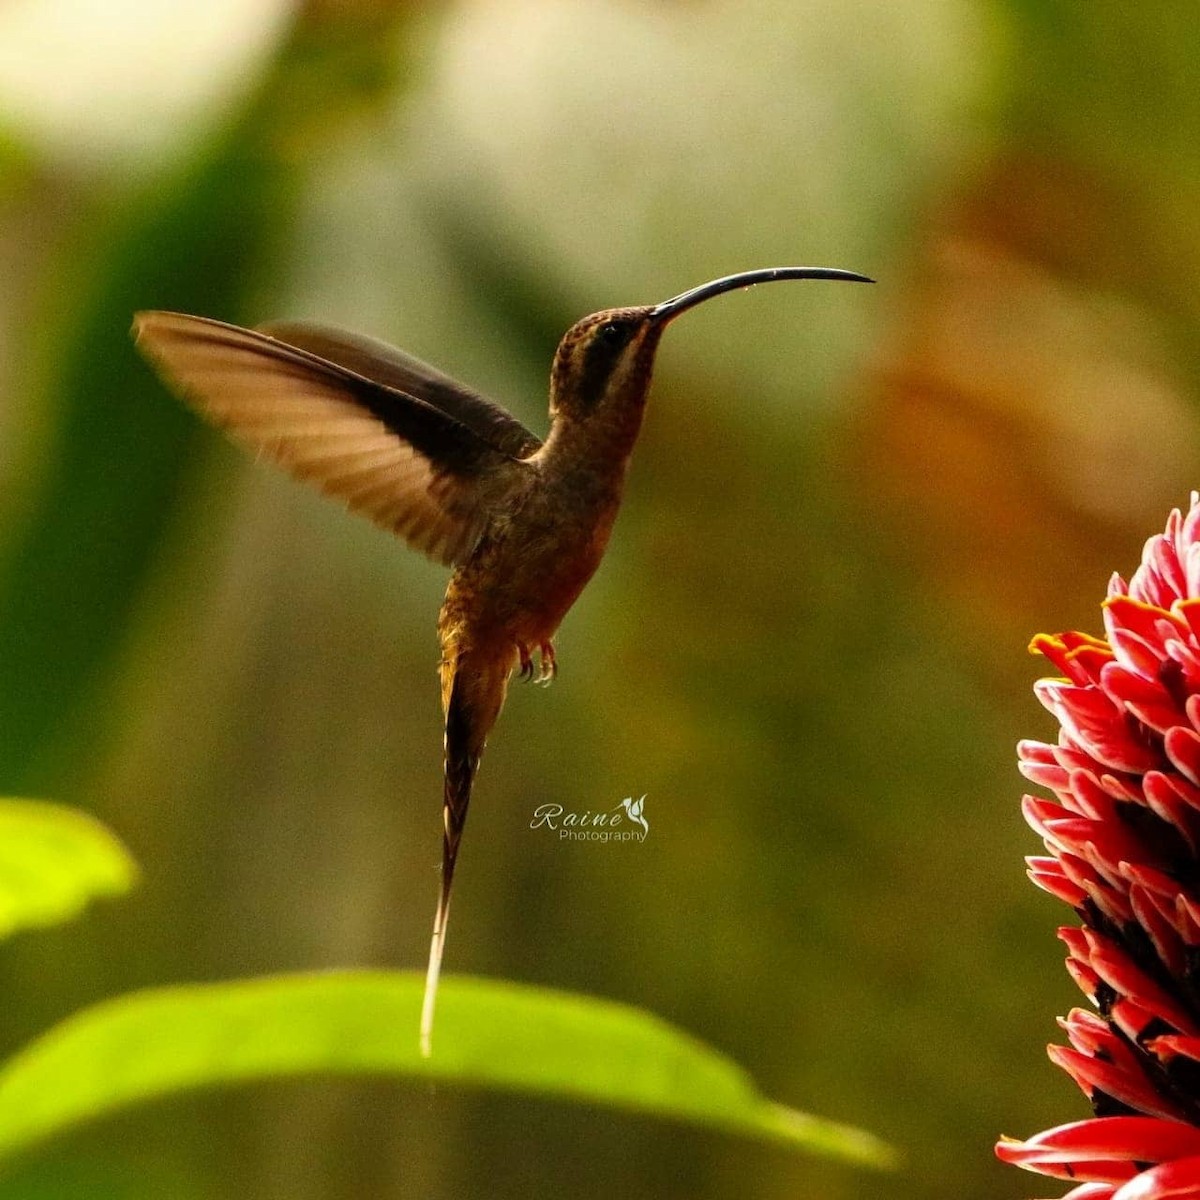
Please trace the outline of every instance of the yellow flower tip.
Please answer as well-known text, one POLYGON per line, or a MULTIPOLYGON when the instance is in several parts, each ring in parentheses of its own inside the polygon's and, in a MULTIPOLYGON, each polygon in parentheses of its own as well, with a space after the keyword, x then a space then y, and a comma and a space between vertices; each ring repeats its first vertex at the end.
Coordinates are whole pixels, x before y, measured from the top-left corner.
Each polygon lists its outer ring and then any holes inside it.
POLYGON ((1032 655, 1041 655, 1049 657, 1046 653, 1047 649, 1053 649, 1060 648, 1065 651, 1065 647, 1060 639, 1054 635, 1039 633, 1028 644, 1027 651, 1032 655))

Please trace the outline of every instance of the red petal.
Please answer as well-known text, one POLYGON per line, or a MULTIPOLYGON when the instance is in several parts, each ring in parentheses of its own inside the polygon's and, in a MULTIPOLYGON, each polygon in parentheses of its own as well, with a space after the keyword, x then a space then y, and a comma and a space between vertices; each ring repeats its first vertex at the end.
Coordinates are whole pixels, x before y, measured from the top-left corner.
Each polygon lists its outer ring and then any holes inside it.
MULTIPOLYGON (((1151 641, 1114 620, 1112 608, 1106 607, 1104 616, 1108 640, 1114 652, 1116 662, 1134 674, 1155 678, 1164 655, 1151 641)), ((1126 598, 1119 598, 1111 603, 1129 605, 1137 603, 1126 598)))
POLYGON ((1190 946, 1200 945, 1200 905, 1189 897, 1181 894, 1177 899, 1177 903, 1181 924, 1186 920, 1187 930, 1180 929, 1185 941, 1190 946))
POLYGON ((1056 855, 1064 873, 1071 882, 1086 890, 1099 881, 1094 868, 1087 862, 1077 856, 1065 852, 1061 852, 1056 855))
POLYGON ((1167 732, 1164 739, 1164 749, 1172 764, 1187 777, 1191 783, 1200 785, 1200 736, 1184 726, 1176 726, 1167 732))
POLYGON ((1156 896, 1172 902, 1180 892, 1180 885, 1178 881, 1166 873, 1143 863, 1127 863, 1122 867, 1122 873, 1131 885, 1135 885, 1156 896))
POLYGON ((1120 800, 1128 800, 1139 804, 1144 802, 1140 781, 1144 774, 1116 776, 1107 771, 1100 775, 1100 783, 1106 794, 1120 800))
POLYGON ((1185 786, 1192 793, 1196 792, 1195 788, 1177 775, 1168 775, 1156 771, 1147 773, 1143 781, 1143 790, 1147 804, 1154 813, 1174 827, 1184 839, 1195 856, 1197 850, 1195 809, 1189 801, 1184 799, 1182 790, 1185 786))
MULTIPOLYGON (((1165 733, 1168 729, 1185 721, 1187 716, 1162 685, 1118 663, 1110 663, 1102 670, 1101 681, 1103 690, 1113 701, 1129 710, 1142 722, 1159 733, 1165 733)), ((1156 672, 1160 660, 1156 660, 1152 669, 1156 672)))
MULTIPOLYGON (((1200 637, 1200 599, 1190 598, 1177 602, 1173 607, 1173 611, 1185 621, 1193 637, 1200 637)), ((1196 593, 1194 591, 1191 596, 1195 597, 1196 593)))
POLYGON ((1034 686, 1035 695, 1059 721, 1067 735, 1101 763, 1112 769, 1140 774, 1160 765, 1158 753, 1134 738, 1132 729, 1124 715, 1099 688, 1074 686, 1051 680, 1040 680, 1034 686))
POLYGON ((1046 839, 1050 838, 1045 824, 1057 818, 1065 818, 1071 815, 1068 810, 1058 803, 1041 797, 1026 795, 1022 797, 1021 806, 1022 815, 1033 831, 1046 839))
POLYGON ((1091 1039, 1100 1039, 1087 1044, 1094 1046, 1102 1044, 1105 1039, 1110 1039, 1114 1037, 1107 1023, 1097 1014, 1089 1010, 1076 1007, 1070 1010, 1066 1016, 1057 1019, 1058 1026, 1068 1032, 1077 1048, 1084 1049, 1085 1045, 1075 1040, 1077 1035, 1091 1039))
POLYGON ((1068 786, 1068 771, 1056 763, 1047 763, 1024 759, 1018 761, 1019 772, 1033 784, 1061 794, 1068 786))
MULTIPOLYGON (((1130 580, 1129 594, 1137 600, 1162 607, 1170 607, 1176 600, 1186 596, 1186 579, 1171 537, 1172 523, 1168 521, 1168 535, 1158 535, 1149 539, 1144 548, 1142 562, 1130 580)), ((1172 513, 1175 520, 1175 530, 1179 528, 1177 513, 1172 513)))
MULTIPOLYGON (((1112 1164, 1145 1162, 1156 1163, 1200 1154, 1200 1129, 1187 1123, 1159 1118, 1126 1116, 1088 1119, 1052 1128, 1024 1141, 1003 1141, 997 1147, 997 1155, 1006 1161, 1032 1169, 1055 1163, 1072 1165, 1086 1163, 1112 1164)), ((1129 1178, 1128 1174, 1114 1175, 1110 1178, 1129 1178)))
POLYGON ((1067 877, 1059 860, 1048 856, 1027 856, 1026 861, 1028 868, 1027 875, 1036 886, 1075 909, 1079 909, 1087 898, 1087 893, 1067 877))
POLYGON ((1109 642, 1116 648, 1112 638, 1113 633, 1133 635, 1157 651, 1168 637, 1181 635, 1187 631, 1186 621, 1171 609, 1127 596, 1108 597, 1102 604, 1104 619, 1109 642))
MULTIPOLYGON (((1130 890, 1129 899, 1134 917, 1150 938, 1159 959, 1173 976, 1181 977, 1187 968, 1185 949, 1182 939, 1160 907, 1158 899, 1143 889, 1135 886, 1130 890)), ((1173 904, 1168 910, 1174 917, 1173 904)))
POLYGON ((1129 1070, 1087 1055, 1071 1048, 1051 1045, 1047 1050, 1051 1061, 1066 1072, 1090 1100, 1099 1091, 1129 1107, 1153 1116, 1169 1119, 1181 1117, 1180 1112, 1163 1100, 1143 1072, 1137 1069, 1129 1070))
MULTIPOLYGON (((1118 999, 1111 1005, 1109 1016, 1114 1026, 1122 1032, 1131 1043, 1140 1045, 1144 1036, 1157 1019, 1158 1015, 1128 999, 1118 999)), ((1124 1047, 1131 1055, 1128 1044, 1124 1047)))
MULTIPOLYGON (((1070 771, 1068 777, 1068 787, 1078 806, 1086 816, 1096 820, 1113 821, 1117 820, 1117 804, 1113 794, 1107 790, 1094 772, 1076 767, 1070 771)), ((1125 788, 1118 786, 1120 791, 1124 792, 1125 788)), ((1106 776, 1110 781, 1114 777, 1106 776)))
POLYGON ((1082 993, 1095 1004, 1101 982, 1099 975, 1090 967, 1074 959, 1068 958, 1065 963, 1065 968, 1082 993))
POLYGON ((1075 926, 1060 926, 1056 931, 1056 936, 1068 949, 1071 956, 1081 961, 1086 961, 1090 953, 1090 947, 1083 929, 1075 926))
POLYGON ((1145 1048, 1165 1063, 1176 1057, 1183 1057, 1200 1062, 1200 1037, 1190 1037, 1182 1035, 1162 1035, 1148 1041, 1145 1048))
POLYGON ((1135 921, 1134 912, 1126 894, 1122 891, 1110 886, 1104 880, 1098 879, 1093 881, 1085 881, 1083 885, 1088 897, 1100 912, 1117 926, 1125 926, 1135 921))
MULTIPOLYGON (((1200 541, 1200 494, 1193 490, 1189 499, 1189 507, 1187 513, 1183 515, 1177 540, 1181 547, 1187 547, 1189 553, 1193 543, 1200 541)), ((1200 586, 1193 586, 1195 581, 1194 576, 1189 573, 1188 595, 1200 595, 1200 586)))
POLYGON ((1130 861, 1143 861, 1152 856, 1127 825, 1121 822, 1096 820, 1075 816, 1055 802, 1027 795, 1022 801, 1022 812, 1030 827, 1042 836, 1051 852, 1071 854, 1088 862, 1117 888, 1124 889, 1127 883, 1121 872, 1121 864, 1130 861))
POLYGON ((1162 987, 1136 965, 1116 943, 1086 928, 1083 932, 1089 948, 1087 960, 1100 977, 1122 997, 1127 997, 1141 1006, 1150 1010, 1181 1033, 1192 1035, 1200 1033, 1200 1029, 1186 1008, 1180 1004, 1162 987))
POLYGON ((1040 653, 1050 661, 1070 680, 1081 685, 1097 682, 1100 668, 1112 658, 1112 652, 1106 641, 1081 633, 1072 631, 1056 635, 1039 634, 1031 642, 1029 648, 1031 653, 1040 653))
MULTIPOLYGON (((1157 771, 1150 771, 1143 777, 1143 788, 1149 801, 1150 793, 1170 792, 1191 809, 1200 812, 1200 788, 1177 774, 1157 771)), ((1200 700, 1200 696, 1192 696, 1188 702, 1189 709, 1193 701, 1200 700)))
POLYGON ((1164 651, 1170 659, 1179 665, 1183 682, 1189 691, 1195 690, 1200 684, 1200 657, 1191 641, 1192 636, 1189 632, 1186 636, 1190 641, 1185 642, 1182 637, 1169 637, 1164 642, 1164 651))
POLYGON ((1200 1155, 1170 1161, 1143 1172, 1118 1189, 1112 1200, 1200 1200, 1200 1155))

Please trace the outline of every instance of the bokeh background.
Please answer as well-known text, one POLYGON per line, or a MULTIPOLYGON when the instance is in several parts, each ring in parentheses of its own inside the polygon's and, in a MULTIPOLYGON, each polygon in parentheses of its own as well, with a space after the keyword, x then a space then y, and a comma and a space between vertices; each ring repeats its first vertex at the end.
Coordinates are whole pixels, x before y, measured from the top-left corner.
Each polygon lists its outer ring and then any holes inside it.
POLYGON ((113 825, 144 865, 140 893, 61 930, 17 937, 0 952, 0 1048, 6 1051, 87 1002, 141 985, 336 965, 422 966, 437 882, 440 754, 433 627, 446 573, 225 445, 168 397, 130 350, 132 311, 167 306, 243 322, 302 315, 371 332, 448 368, 544 430, 546 372, 558 335, 585 311, 657 300, 724 272, 798 260, 875 274, 875 289, 811 283, 736 294, 692 313, 667 335, 626 504, 605 565, 560 632, 561 677, 549 692, 516 686, 490 749, 462 858, 448 968, 580 990, 645 1006, 731 1053, 779 1100, 874 1129, 907 1156, 896 1174, 878 1178, 717 1135, 546 1102, 393 1084, 291 1083, 149 1107, 54 1146, 0 1185, 1 1197, 726 1197, 1030 1195, 1042 1185, 992 1161, 991 1142, 1085 1115, 1085 1102, 1042 1056, 1056 1016, 1077 1002, 1052 931, 1067 914, 1025 882, 1014 741, 1053 732, 1028 690, 1040 669, 1024 648, 1039 629, 1098 628, 1103 585, 1198 482, 1200 35, 1189 6, 1036 0, 461 0, 457 3, 9 0, 0 7, 0 790, 83 804, 113 825), (527 828, 537 803, 596 809, 645 793, 652 834, 643 846, 562 845, 527 828))

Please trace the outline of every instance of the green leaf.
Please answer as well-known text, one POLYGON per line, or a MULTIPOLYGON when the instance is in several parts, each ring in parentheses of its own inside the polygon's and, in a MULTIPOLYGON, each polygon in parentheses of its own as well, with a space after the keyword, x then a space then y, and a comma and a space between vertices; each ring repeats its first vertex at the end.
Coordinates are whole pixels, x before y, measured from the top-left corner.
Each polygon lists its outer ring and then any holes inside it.
POLYGON ((58 1133, 146 1099, 192 1089, 300 1075, 387 1075, 445 1081, 553 1096, 684 1121, 878 1167, 890 1162, 890 1151, 868 1134, 795 1111, 766 1100, 736 1063, 646 1012, 594 998, 492 981, 453 976, 442 981, 433 1057, 420 1058, 417 1033, 424 977, 415 973, 335 972, 147 990, 87 1009, 33 1042, 0 1070, 0 1160, 58 1133))
POLYGON ((137 868, 123 845, 99 822, 79 810, 36 800, 0 798, 0 938, 22 928, 60 923, 79 914, 93 897, 125 894, 136 882, 137 868))

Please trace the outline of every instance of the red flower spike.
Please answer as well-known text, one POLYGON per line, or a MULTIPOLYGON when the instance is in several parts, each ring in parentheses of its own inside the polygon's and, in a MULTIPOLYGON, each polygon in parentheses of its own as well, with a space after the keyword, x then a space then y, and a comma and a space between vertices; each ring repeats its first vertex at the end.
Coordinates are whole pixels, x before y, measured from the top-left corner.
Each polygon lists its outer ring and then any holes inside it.
POLYGON ((1050 1058, 1076 1081, 1100 1115, 1020 1141, 1003 1140, 995 1150, 1003 1161, 1074 1183, 1064 1200, 1200 1200, 1200 498, 1194 493, 1186 516, 1172 512, 1163 534, 1148 540, 1139 566, 1128 581, 1112 575, 1102 610, 1105 639, 1074 632, 1038 636, 1029 647, 1050 661, 1063 678, 1038 681, 1034 694, 1060 723, 1058 745, 1024 740, 1018 749, 1021 774, 1052 798, 1025 797, 1023 814, 1048 851, 1026 859, 1032 882, 1073 909, 1082 924, 1058 931, 1067 951, 1066 969, 1098 1012, 1076 1009, 1060 1022, 1070 1046, 1051 1046, 1050 1058))

